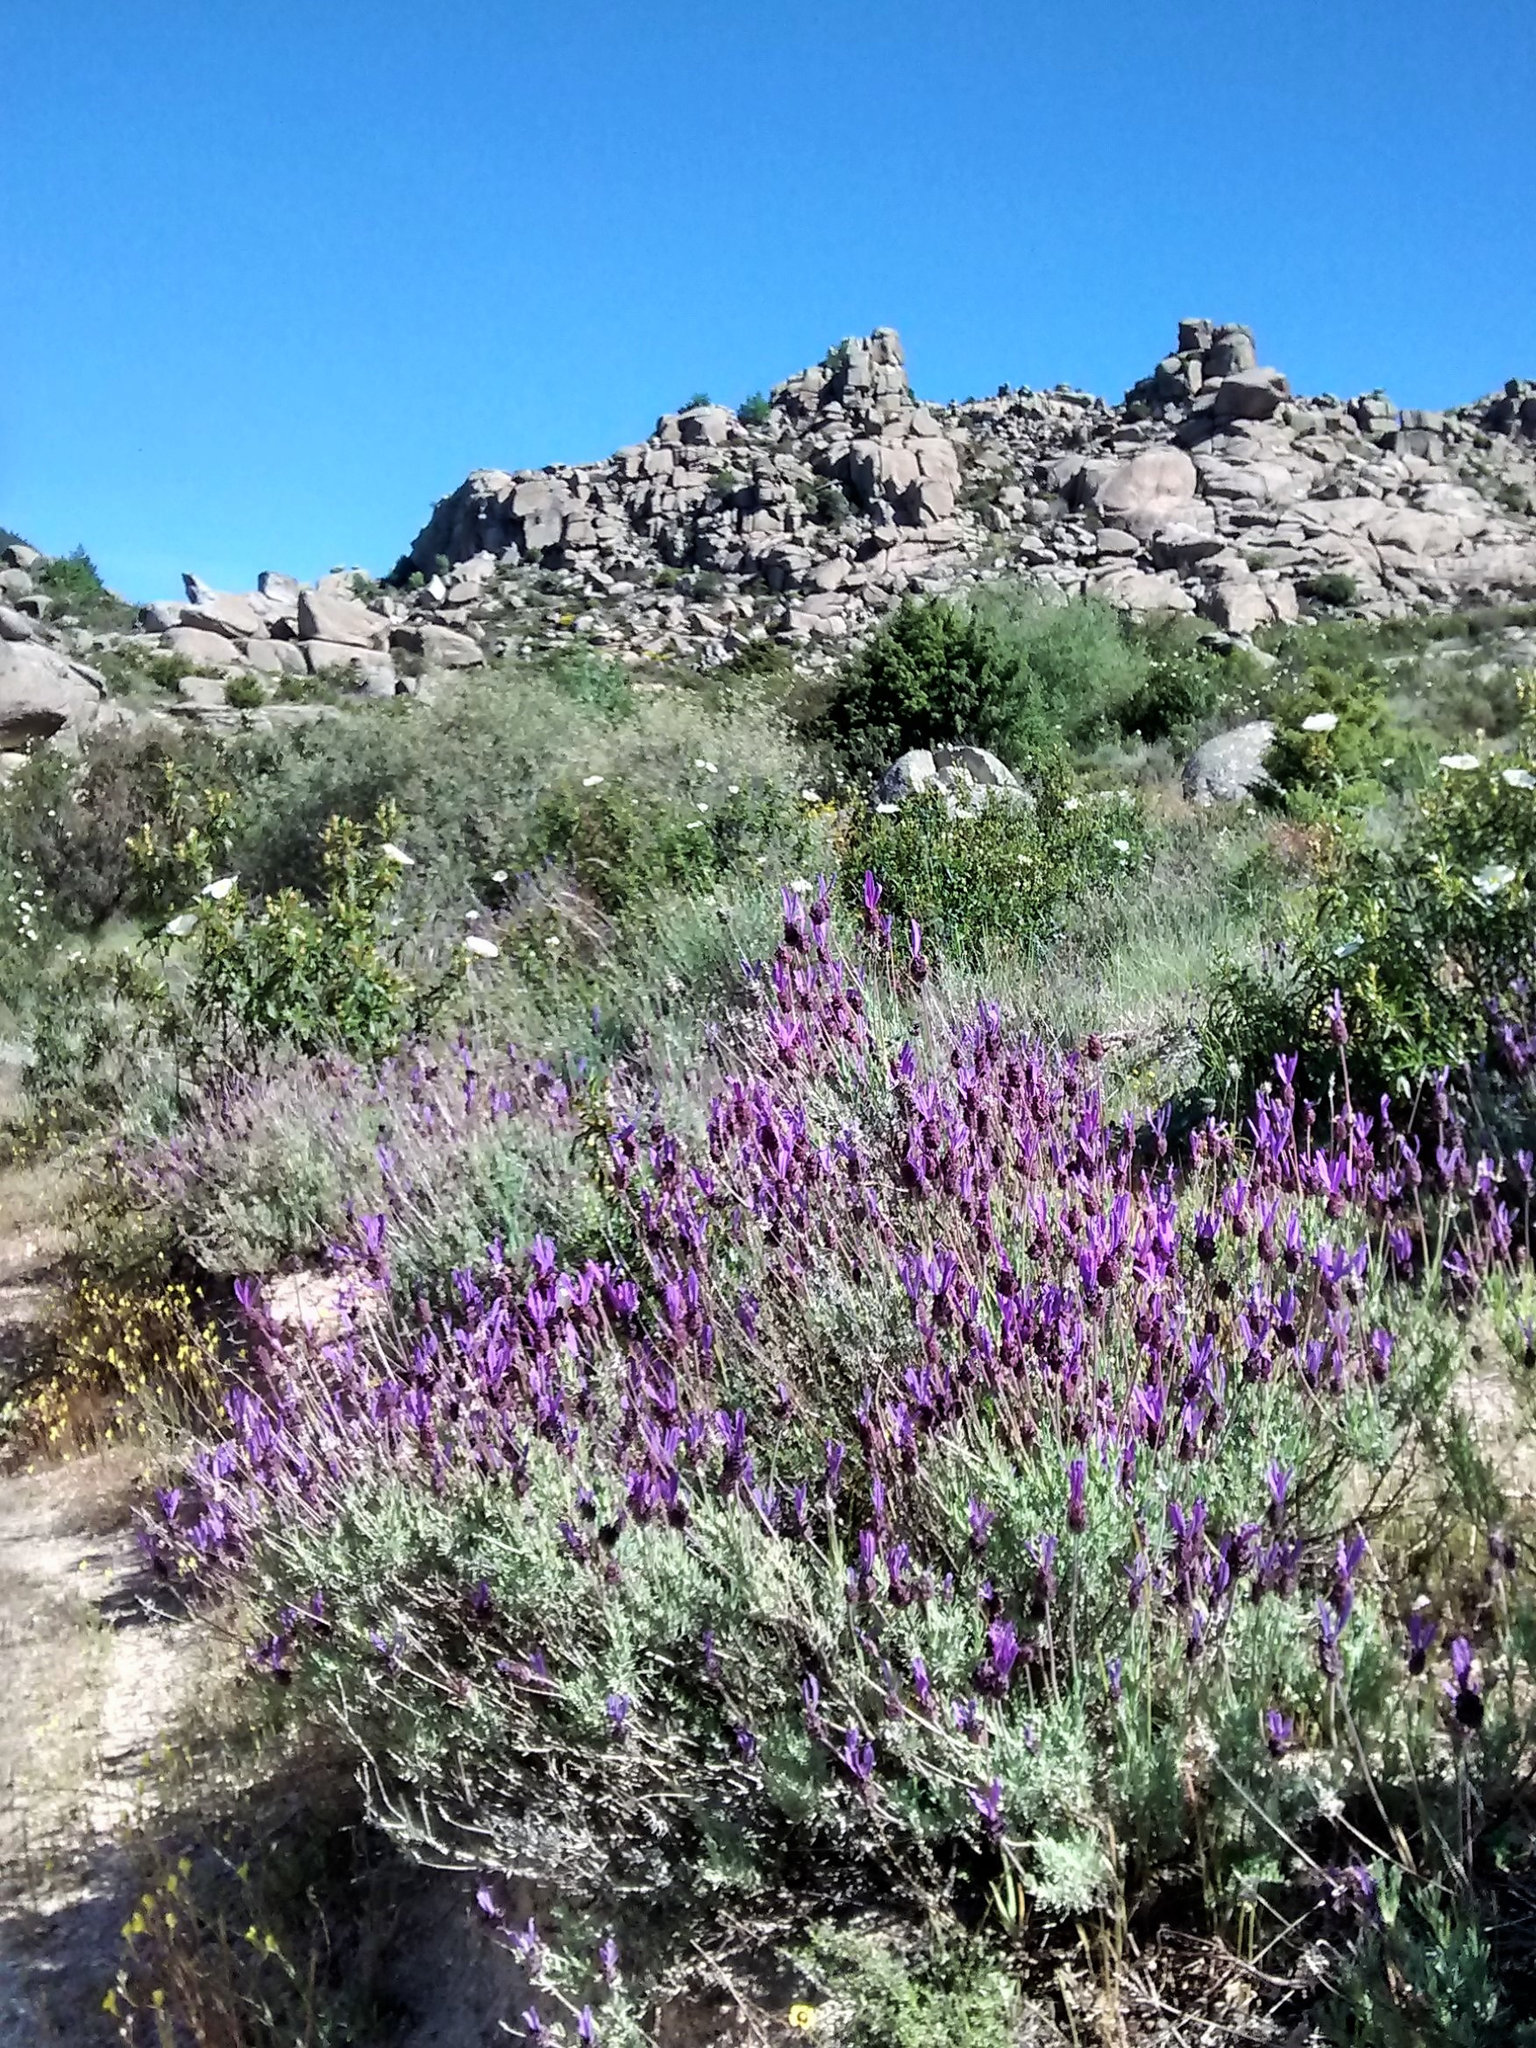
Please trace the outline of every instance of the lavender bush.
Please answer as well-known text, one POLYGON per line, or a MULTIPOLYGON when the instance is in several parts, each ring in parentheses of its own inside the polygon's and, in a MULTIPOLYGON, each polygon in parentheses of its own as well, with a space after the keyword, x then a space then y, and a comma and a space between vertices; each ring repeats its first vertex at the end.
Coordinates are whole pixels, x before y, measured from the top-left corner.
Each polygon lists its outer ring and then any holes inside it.
POLYGON ((951 1015, 916 925, 894 930, 869 879, 862 968, 836 949, 829 886, 785 892, 783 941, 715 1051, 718 1080, 697 1130, 635 1101, 466 1070, 456 1085, 564 1138, 591 1188, 602 1241, 574 1260, 546 1235, 517 1250, 496 1241, 439 1287, 391 1288, 392 1242, 410 1227, 406 1189, 387 1167, 349 1251, 355 1314, 340 1340, 294 1343, 246 1285, 250 1370, 228 1400, 229 1432, 162 1495, 151 1547, 165 1571, 233 1590, 252 1619, 254 1664, 354 1747, 383 1820, 414 1852, 486 1871, 485 1911, 499 1921, 514 1878, 548 1887, 573 1909, 724 1912, 746 1900, 786 1923, 812 1900, 884 1890, 931 1902, 1002 1879, 1037 1912, 1130 1914, 1162 1886, 1198 1885, 1211 1908, 1303 1890, 1302 1926, 1348 1928, 1379 1920, 1384 1877, 1451 1867, 1468 1884, 1484 1830, 1511 1810, 1530 1755, 1529 1615, 1506 1538, 1469 1562, 1475 1467, 1448 1401, 1463 1312, 1489 1273, 1519 1324, 1530 1170, 1464 1154, 1448 1099, 1436 1143, 1399 1131, 1387 1101, 1320 1122, 1282 1059, 1242 1132, 1211 1123, 1176 1157, 1165 1117, 1109 1105, 1094 1043, 1064 1056, 1009 1029, 995 1006, 951 1015))

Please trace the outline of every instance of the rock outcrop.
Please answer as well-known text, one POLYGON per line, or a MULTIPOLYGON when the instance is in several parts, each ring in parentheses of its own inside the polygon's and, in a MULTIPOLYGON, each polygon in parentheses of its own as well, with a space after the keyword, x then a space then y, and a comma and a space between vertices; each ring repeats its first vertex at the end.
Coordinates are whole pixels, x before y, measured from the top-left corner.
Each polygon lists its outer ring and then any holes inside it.
POLYGON ((718 665, 771 637, 811 669, 838 661, 901 595, 1013 575, 1063 594, 1090 593, 1134 613, 1193 613, 1234 639, 1316 609, 1351 609, 1367 616, 1536 600, 1536 381, 1512 381, 1501 391, 1447 412, 1400 411, 1378 390, 1348 398, 1297 396, 1243 327, 1184 320, 1174 349, 1117 404, 1065 387, 933 405, 915 398, 894 330, 845 341, 742 415, 709 403, 662 415, 650 436, 598 463, 476 472, 439 504, 386 585, 340 570, 308 586, 271 571, 248 593, 219 592, 189 574, 183 598, 143 607, 137 634, 91 637, 32 587, 37 552, 15 545, 0 555, 0 648, 44 644, 65 663, 92 659, 94 647, 176 656, 226 689, 184 689, 178 711, 231 722, 229 687, 244 706, 266 695, 273 718, 314 708, 269 701, 323 683, 385 695, 504 654, 582 644, 622 661, 718 665))
POLYGON ((599 463, 526 472, 478 471, 441 503, 397 569, 412 617, 517 643, 572 630, 626 655, 722 660, 765 631, 798 642, 810 663, 833 658, 901 593, 1014 572, 1066 592, 1096 592, 1129 611, 1189 611, 1236 637, 1325 601, 1371 615, 1536 598, 1536 383, 1523 383, 1448 413, 1399 412, 1378 392, 1347 399, 1295 396, 1282 372, 1263 365, 1248 328, 1184 320, 1175 350, 1118 405, 1063 387, 1046 392, 1002 388, 993 399, 927 406, 913 397, 896 333, 881 328, 777 386, 763 415, 745 420, 715 405, 662 416, 649 438, 599 463))

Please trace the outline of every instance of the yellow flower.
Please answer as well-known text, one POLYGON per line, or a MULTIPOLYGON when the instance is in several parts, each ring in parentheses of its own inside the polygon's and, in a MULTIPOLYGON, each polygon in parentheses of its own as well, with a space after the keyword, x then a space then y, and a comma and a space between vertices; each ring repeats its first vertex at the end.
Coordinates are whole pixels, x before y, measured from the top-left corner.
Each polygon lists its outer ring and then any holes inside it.
POLYGON ((789 2009, 787 2017, 789 2026, 797 2030, 808 2031, 816 2025, 817 2010, 807 2003, 795 2003, 789 2009))

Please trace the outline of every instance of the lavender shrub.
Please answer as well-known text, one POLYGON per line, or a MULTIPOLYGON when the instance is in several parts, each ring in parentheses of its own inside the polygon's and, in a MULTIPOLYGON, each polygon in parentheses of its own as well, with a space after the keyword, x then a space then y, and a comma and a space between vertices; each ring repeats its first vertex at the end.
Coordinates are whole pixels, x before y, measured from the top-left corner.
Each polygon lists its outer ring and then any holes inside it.
MULTIPOLYGON (((1175 1159, 1162 1118, 1109 1113, 1095 1046, 1062 1056, 1009 1030, 994 1006, 951 1019, 915 927, 895 932, 869 882, 862 970, 834 947, 829 886, 786 894, 783 945, 754 976, 747 1020, 724 1036, 701 1138, 654 1113, 547 1085, 525 1106, 587 1159, 607 1217, 603 1255, 567 1261, 551 1238, 490 1249, 400 1310, 389 1253, 409 1218, 390 1174, 351 1251, 359 1313, 340 1342, 294 1344, 245 1286, 250 1371, 228 1400, 229 1429, 162 1498, 151 1545, 163 1570, 233 1590, 252 1618, 254 1664, 354 1747, 386 1824, 417 1854, 547 1886, 571 1906, 722 1911, 747 1897, 788 1921, 813 1900, 881 1888, 928 1900, 1005 1873, 1048 1913, 1133 1909, 1159 1885, 1198 1880, 1213 1908, 1252 1888, 1309 1888, 1303 1912, 1369 1918, 1382 1870, 1446 1852, 1470 1870, 1478 1828, 1514 1783, 1531 1737, 1522 1598, 1502 1552, 1487 1579, 1425 1584, 1452 1507, 1432 1489, 1459 1338, 1446 1301, 1470 1302, 1486 1270, 1519 1275, 1525 1235, 1513 1176, 1458 1149, 1448 1106, 1437 1149, 1396 1129, 1387 1102, 1319 1124, 1283 1060, 1243 1132, 1211 1124, 1175 1159)), ((508 1084, 465 1070, 466 1100, 508 1084)))

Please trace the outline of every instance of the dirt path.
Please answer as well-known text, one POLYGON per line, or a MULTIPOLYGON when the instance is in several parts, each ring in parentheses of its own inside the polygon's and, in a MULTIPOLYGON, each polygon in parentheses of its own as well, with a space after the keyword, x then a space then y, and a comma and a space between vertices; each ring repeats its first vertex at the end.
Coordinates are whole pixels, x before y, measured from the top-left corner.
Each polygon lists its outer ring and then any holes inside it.
MULTIPOLYGON (((187 1622, 155 1595, 132 1534, 132 1506, 138 1475, 133 1452, 116 1451, 26 1473, 0 1474, 0 2041, 8 2048, 113 2041, 117 2033, 100 2006, 117 1968, 120 1928, 138 1887, 128 1844, 154 1808, 156 1771, 169 1733, 195 1689, 200 1657, 187 1622)), ((48 1218, 48 1186, 34 1173, 0 1181, 0 1389, 15 1385, 33 1358, 57 1297, 62 1237, 48 1218)))

